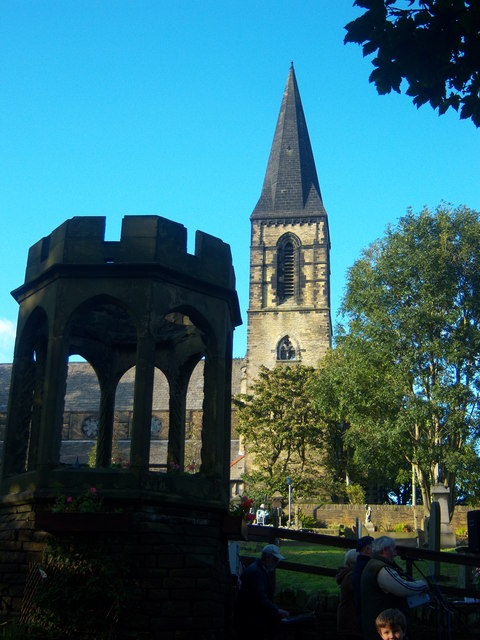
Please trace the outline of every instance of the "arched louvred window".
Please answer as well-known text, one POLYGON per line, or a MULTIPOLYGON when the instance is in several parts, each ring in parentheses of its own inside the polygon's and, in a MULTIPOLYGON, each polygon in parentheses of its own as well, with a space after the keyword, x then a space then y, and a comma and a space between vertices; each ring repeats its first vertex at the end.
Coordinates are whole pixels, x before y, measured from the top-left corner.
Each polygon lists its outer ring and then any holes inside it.
POLYGON ((293 297, 295 292, 295 261, 294 248, 292 242, 285 243, 284 250, 284 298, 293 297))
POLYGON ((297 354, 294 346, 290 340, 289 335, 285 335, 279 342, 277 348, 277 360, 284 361, 291 361, 297 359, 297 354))
POLYGON ((290 234, 286 234, 279 241, 277 245, 277 298, 279 302, 283 302, 289 299, 295 298, 297 293, 298 267, 298 249, 300 244, 298 238, 290 234))

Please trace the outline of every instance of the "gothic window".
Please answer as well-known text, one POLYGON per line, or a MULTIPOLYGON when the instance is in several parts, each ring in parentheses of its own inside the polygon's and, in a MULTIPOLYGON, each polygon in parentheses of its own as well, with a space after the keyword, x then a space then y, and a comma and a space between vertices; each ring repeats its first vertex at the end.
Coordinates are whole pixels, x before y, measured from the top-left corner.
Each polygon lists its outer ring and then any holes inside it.
POLYGON ((290 339, 288 334, 279 341, 277 348, 277 360, 284 361, 289 361, 296 360, 297 356, 295 348, 290 339))
POLYGON ((290 234, 285 234, 280 240, 277 246, 277 296, 279 301, 282 302, 288 299, 295 298, 297 280, 298 248, 299 244, 298 239, 290 234))

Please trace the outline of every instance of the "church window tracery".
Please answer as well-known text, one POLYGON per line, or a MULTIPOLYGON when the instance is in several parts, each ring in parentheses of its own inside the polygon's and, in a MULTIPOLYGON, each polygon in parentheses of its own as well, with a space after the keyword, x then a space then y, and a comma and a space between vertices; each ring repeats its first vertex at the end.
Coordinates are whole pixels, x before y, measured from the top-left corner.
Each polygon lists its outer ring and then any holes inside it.
POLYGON ((279 342, 277 348, 277 360, 284 361, 291 361, 297 359, 297 354, 295 348, 290 339, 288 335, 285 335, 279 342))

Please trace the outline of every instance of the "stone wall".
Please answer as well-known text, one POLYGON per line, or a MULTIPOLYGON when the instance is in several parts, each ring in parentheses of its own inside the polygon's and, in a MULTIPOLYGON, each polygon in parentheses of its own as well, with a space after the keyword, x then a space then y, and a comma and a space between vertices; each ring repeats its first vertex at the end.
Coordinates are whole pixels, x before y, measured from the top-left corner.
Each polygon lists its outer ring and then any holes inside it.
MULTIPOLYGON (((315 518, 318 523, 323 523, 329 526, 343 525, 353 527, 356 522, 356 517, 363 524, 365 520, 365 505, 337 504, 326 504, 322 505, 314 504, 299 503, 294 505, 299 507, 301 513, 315 518)), ((372 505, 372 513, 371 522, 381 531, 393 530, 396 525, 405 524, 414 528, 414 517, 412 507, 392 505, 372 505)), ((467 512, 475 509, 477 507, 456 506, 452 522, 454 531, 461 529, 467 529, 467 512)), ((422 505, 416 507, 418 527, 422 528, 424 514, 422 505)))
POLYGON ((277 351, 278 342, 288 334, 296 354, 295 361, 307 366, 315 366, 330 346, 331 338, 328 273, 328 228, 324 219, 318 217, 312 219, 252 222, 252 237, 250 283, 250 305, 248 319, 248 339, 247 356, 249 385, 257 376, 261 365, 272 368, 279 363, 277 351), (298 235, 301 240, 296 277, 297 296, 280 303, 277 297, 277 255, 279 238, 288 233, 298 235))

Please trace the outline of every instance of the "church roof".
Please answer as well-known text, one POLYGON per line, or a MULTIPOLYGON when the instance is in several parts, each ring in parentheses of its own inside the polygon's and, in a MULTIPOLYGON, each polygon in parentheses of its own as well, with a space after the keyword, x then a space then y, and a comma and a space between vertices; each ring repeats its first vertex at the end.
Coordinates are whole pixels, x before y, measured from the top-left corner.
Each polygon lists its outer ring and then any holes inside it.
POLYGON ((295 217, 309 215, 326 215, 322 200, 314 159, 294 69, 292 62, 289 72, 274 136, 261 195, 250 219, 286 217, 295 217))

